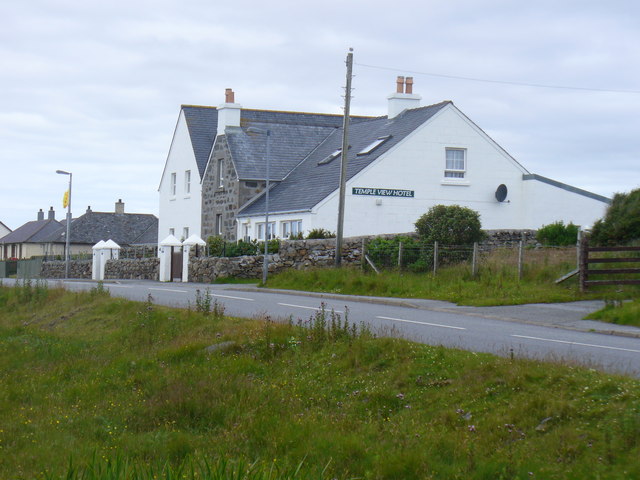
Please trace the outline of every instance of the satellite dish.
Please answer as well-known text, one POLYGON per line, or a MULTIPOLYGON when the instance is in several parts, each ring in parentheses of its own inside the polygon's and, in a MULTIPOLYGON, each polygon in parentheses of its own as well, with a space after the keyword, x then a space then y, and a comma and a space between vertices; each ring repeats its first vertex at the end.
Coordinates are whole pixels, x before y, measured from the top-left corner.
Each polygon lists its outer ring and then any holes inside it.
POLYGON ((497 189, 495 193, 495 197, 498 202, 502 202, 506 199, 508 191, 506 185, 502 184, 500 184, 497 189))

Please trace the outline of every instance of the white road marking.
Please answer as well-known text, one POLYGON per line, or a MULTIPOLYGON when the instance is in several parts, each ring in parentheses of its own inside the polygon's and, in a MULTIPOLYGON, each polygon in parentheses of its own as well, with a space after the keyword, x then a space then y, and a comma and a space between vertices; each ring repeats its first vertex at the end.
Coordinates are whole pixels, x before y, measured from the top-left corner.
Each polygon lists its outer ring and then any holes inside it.
POLYGON ((211 293, 212 296, 217 297, 232 299, 238 300, 251 301, 255 301, 254 299, 242 297, 230 296, 219 294, 211 293))
POLYGON ((161 288, 157 288, 149 287, 148 290, 160 291, 164 291, 180 293, 189 293, 188 291, 175 289, 161 288))
POLYGON ((123 285, 111 284, 107 284, 109 285, 105 285, 105 288, 129 288, 127 289, 133 288, 133 286, 123 285))
MULTIPOLYGON (((291 307, 298 308, 313 310, 319 311, 322 310, 322 307, 312 307, 299 305, 283 303, 278 303, 278 305, 291 307)), ((329 309, 325 307, 325 311, 327 312, 344 313, 338 310, 329 309)))
POLYGON ((601 345, 591 344, 560 340, 543 338, 529 336, 515 335, 510 335, 513 337, 544 341, 566 344, 572 345, 583 346, 606 349, 631 352, 636 353, 640 353, 640 350, 629 349, 625 348, 614 347, 601 345))
POLYGON ((466 330, 466 328, 446 325, 424 322, 402 319, 390 317, 378 316, 376 318, 394 321, 400 322, 417 324, 445 328, 461 330, 466 330))

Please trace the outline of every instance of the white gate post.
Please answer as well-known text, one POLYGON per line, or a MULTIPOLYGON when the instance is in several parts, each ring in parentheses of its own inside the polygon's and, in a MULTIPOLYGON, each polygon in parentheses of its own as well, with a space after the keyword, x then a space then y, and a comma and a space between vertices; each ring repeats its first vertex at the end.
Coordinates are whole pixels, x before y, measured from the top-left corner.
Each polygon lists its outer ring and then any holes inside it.
POLYGON ((181 247, 182 243, 173 235, 168 235, 159 245, 158 254, 160 259, 159 276, 159 281, 164 282, 168 282, 172 281, 171 269, 172 255, 173 247, 181 247))
POLYGON ((100 261, 101 267, 100 265, 101 276, 100 280, 104 279, 106 268, 106 262, 111 259, 119 259, 119 251, 121 247, 116 243, 110 239, 104 243, 101 252, 100 261))
POLYGON ((189 264, 190 254, 191 248, 198 245, 202 246, 206 246, 206 242, 198 236, 194 234, 192 235, 183 242, 183 263, 182 278, 182 282, 188 282, 189 274, 189 264))
POLYGON ((92 280, 97 280, 99 281, 104 279, 104 273, 101 268, 100 256, 104 247, 105 241, 101 240, 92 247, 92 280))

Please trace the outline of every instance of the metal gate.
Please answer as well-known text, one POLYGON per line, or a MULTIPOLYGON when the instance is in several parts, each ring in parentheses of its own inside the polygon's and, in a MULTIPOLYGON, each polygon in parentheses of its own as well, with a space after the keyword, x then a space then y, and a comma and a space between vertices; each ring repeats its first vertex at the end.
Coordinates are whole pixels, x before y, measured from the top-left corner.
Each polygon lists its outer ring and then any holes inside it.
POLYGON ((17 266, 17 277, 24 279, 35 278, 39 278, 41 274, 42 268, 43 258, 34 258, 34 259, 24 260, 19 260, 17 266))

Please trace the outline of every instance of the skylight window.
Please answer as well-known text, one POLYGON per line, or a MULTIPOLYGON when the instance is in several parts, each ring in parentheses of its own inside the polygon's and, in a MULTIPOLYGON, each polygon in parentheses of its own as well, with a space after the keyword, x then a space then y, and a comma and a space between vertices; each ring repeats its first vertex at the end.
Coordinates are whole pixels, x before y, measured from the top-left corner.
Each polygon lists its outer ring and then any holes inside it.
POLYGON ((377 139, 371 143, 359 152, 357 155, 365 155, 370 153, 388 140, 391 136, 392 135, 388 135, 386 136, 382 136, 377 139))
POLYGON ((323 159, 318 162, 318 165, 322 165, 330 163, 330 162, 336 158, 341 155, 342 150, 343 149, 339 148, 323 159))

